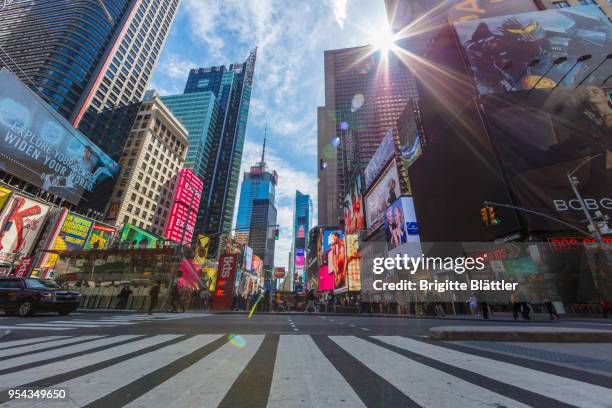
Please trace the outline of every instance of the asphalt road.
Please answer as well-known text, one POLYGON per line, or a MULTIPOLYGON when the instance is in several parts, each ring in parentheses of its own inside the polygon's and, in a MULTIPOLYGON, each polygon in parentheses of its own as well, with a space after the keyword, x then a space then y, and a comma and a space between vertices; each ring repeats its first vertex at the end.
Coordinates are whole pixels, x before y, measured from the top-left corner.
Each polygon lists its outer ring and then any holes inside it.
MULTIPOLYGON (((137 313, 79 313, 68 316, 40 315, 28 318, 0 317, 0 406, 17 407, 215 407, 411 407, 416 406, 437 407, 612 407, 612 344, 570 344, 467 342, 434 342, 426 338, 429 328, 449 323, 436 319, 413 319, 360 316, 256 314, 249 320, 245 314, 210 314, 201 312, 180 314, 162 313, 151 316, 137 313), (39 390, 65 390, 69 397, 59 400, 43 397, 39 390), (31 398, 14 399, 16 390, 32 391, 31 398)), ((550 325, 612 330, 612 322, 493 322, 453 320, 452 325, 550 325)))

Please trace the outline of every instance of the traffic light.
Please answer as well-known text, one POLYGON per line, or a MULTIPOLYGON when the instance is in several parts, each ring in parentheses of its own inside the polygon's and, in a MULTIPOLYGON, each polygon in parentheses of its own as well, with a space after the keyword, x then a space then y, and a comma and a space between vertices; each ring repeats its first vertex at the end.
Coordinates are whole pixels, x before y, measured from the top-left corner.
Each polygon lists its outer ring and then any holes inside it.
POLYGON ((491 225, 498 225, 502 222, 501 221, 498 217, 497 219, 495 209, 494 207, 487 207, 488 211, 488 217, 490 221, 491 225))
POLYGON ((487 227, 489 224, 489 219, 488 214, 487 207, 483 207, 482 209, 481 207, 481 217, 483 222, 487 227))
POLYGON ((277 227, 274 232, 274 236, 275 240, 279 240, 279 230, 277 227))

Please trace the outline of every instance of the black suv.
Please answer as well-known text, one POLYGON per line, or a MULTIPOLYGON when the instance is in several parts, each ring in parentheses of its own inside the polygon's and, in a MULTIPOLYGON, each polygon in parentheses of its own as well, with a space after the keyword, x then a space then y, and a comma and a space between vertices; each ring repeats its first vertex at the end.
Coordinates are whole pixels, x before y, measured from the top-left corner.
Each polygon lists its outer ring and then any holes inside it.
POLYGON ((0 277, 0 309, 9 315, 17 314, 21 316, 27 316, 37 312, 58 312, 62 315, 66 315, 76 310, 79 304, 81 294, 79 292, 63 290, 54 281, 31 278, 0 277))

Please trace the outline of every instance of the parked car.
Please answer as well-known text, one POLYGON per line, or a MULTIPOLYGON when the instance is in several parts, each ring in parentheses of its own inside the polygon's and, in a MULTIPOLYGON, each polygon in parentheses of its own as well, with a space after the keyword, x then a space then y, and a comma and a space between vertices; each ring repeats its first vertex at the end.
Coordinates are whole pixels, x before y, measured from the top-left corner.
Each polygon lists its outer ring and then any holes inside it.
POLYGON ((76 310, 79 304, 81 294, 78 291, 61 289, 54 281, 32 278, 0 277, 0 309, 9 315, 27 316, 37 312, 57 312, 62 315, 66 315, 76 310))

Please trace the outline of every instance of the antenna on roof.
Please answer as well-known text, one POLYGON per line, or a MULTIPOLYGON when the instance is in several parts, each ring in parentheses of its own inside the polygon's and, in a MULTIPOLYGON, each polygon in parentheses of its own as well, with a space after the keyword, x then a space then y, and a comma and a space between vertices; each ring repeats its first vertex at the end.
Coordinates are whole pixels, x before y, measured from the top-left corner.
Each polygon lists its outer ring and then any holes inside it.
POLYGON ((266 147, 267 131, 267 124, 266 122, 264 133, 264 139, 262 152, 261 161, 261 165, 265 165, 265 151, 266 147))

